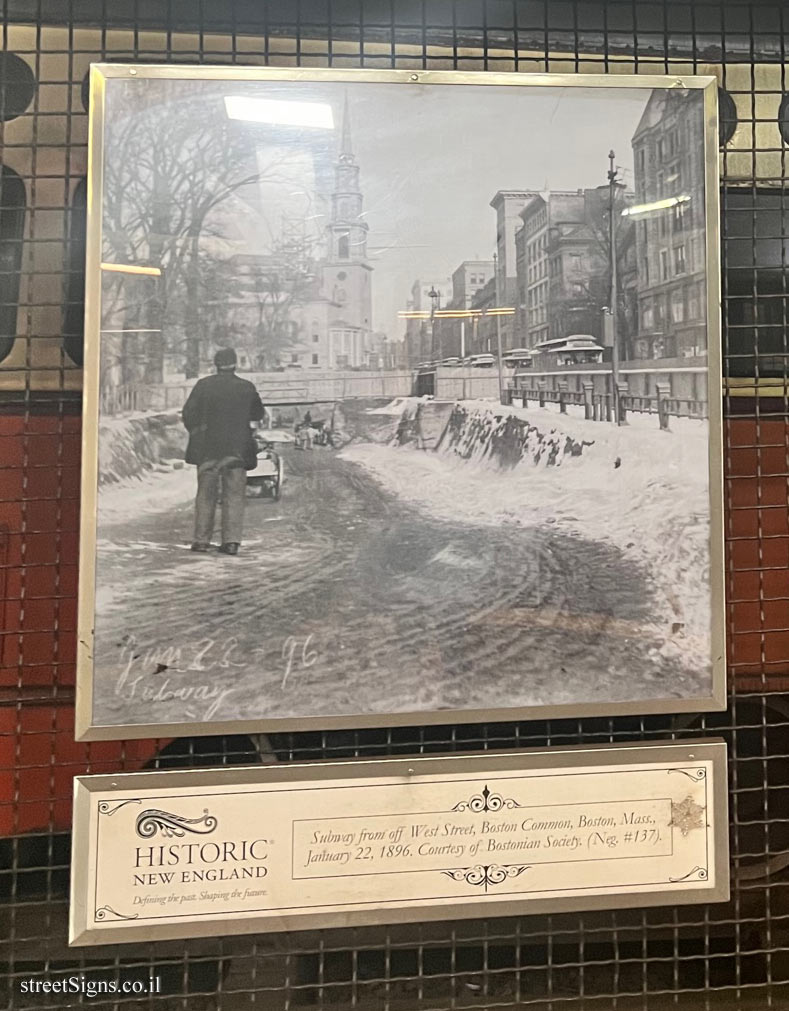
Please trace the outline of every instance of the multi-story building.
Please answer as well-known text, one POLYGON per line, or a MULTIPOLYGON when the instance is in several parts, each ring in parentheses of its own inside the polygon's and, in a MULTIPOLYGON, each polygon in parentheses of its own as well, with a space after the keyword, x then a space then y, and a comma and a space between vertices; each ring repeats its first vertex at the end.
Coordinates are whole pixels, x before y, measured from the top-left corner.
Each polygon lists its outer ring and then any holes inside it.
POLYGON ((706 354, 705 265, 705 214, 702 185, 705 176, 703 147, 697 139, 703 134, 703 103, 695 91, 680 89, 658 89, 652 94, 633 137, 635 189, 637 206, 666 202, 662 208, 635 214, 638 285, 638 323, 633 345, 634 356, 641 358, 687 357, 706 354))
POLYGON ((495 264, 493 260, 464 260, 452 274, 452 297, 448 308, 467 308, 475 295, 490 279, 493 275, 495 264))
POLYGON ((533 195, 519 213, 520 225, 515 235, 516 258, 516 291, 514 323, 516 327, 516 345, 530 347, 548 338, 549 257, 548 252, 550 217, 558 195, 547 194, 533 195))
POLYGON ((533 195, 519 214, 521 225, 516 237, 517 265, 516 288, 516 323, 520 346, 532 347, 550 338, 554 307, 550 298, 558 293, 551 283, 551 265, 556 254, 554 244, 572 231, 585 228, 585 206, 583 190, 547 192, 533 195))
MULTIPOLYGON (((604 338, 603 310, 611 305, 611 241, 610 188, 607 184, 583 191, 583 221, 558 221, 550 234, 550 338, 556 338, 575 333, 590 334, 602 342, 604 338)), ((617 337, 622 358, 628 357, 629 341, 634 331, 635 319, 634 311, 636 278, 633 224, 631 218, 621 213, 633 203, 634 194, 618 184, 614 191, 613 223, 617 266, 617 337)))
MULTIPOLYGON (((522 346, 532 347, 546 340, 583 332, 603 341, 603 310, 610 305, 611 292, 609 206, 609 187, 605 186, 573 191, 556 191, 535 196, 521 212, 522 226, 516 237, 518 274, 516 332, 522 346)), ((632 313, 625 310, 634 298, 635 268, 631 221, 620 213, 634 199, 631 193, 619 188, 615 196, 615 214, 619 301, 618 331, 624 344, 632 331, 632 313)))
MULTIPOLYGON (((494 276, 495 260, 464 260, 453 273, 451 298, 446 305, 446 309, 461 312, 469 310, 476 295, 494 276)), ((473 325, 471 319, 461 317, 440 320, 437 327, 440 339, 440 358, 463 357, 469 354, 472 345, 473 325)))
MULTIPOLYGON (((516 305, 518 293, 516 236, 522 225, 520 215, 527 204, 537 195, 535 191, 519 190, 499 190, 490 202, 497 215, 495 280, 496 284, 496 305, 502 307, 511 307, 516 305)), ((516 326, 516 315, 501 317, 502 344, 505 348, 513 346, 514 335, 516 326)))

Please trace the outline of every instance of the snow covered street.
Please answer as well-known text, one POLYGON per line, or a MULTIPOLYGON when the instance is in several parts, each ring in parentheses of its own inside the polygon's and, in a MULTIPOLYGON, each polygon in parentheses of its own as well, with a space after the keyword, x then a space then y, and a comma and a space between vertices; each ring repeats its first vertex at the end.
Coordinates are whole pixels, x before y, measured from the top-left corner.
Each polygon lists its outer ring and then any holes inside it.
POLYGON ((546 529, 610 544, 647 574, 654 596, 651 621, 666 634, 665 655, 682 656, 701 671, 708 665, 710 615, 708 603, 707 572, 709 563, 708 422, 674 418, 671 432, 660 431, 655 416, 631 415, 627 425, 620 427, 544 408, 501 407, 477 400, 460 404, 471 419, 491 419, 500 428, 509 416, 523 420, 545 432, 555 433, 589 445, 579 457, 559 456, 554 464, 547 464, 545 454, 537 465, 523 460, 517 467, 505 467, 493 457, 483 439, 472 445, 428 453, 386 445, 353 445, 344 450, 343 457, 365 467, 387 489, 437 518, 479 525, 546 529))
MULTIPOLYGON (((351 426, 353 441, 344 451, 283 449, 287 477, 281 502, 248 501, 245 542, 238 558, 190 553, 194 469, 152 472, 142 479, 104 489, 100 516, 98 572, 101 589, 96 625, 97 722, 165 722, 169 720, 285 717, 308 711, 316 715, 370 713, 424 710, 484 709, 705 694, 709 671, 689 658, 694 647, 684 583, 678 584, 679 616, 673 616, 653 564, 656 545, 665 561, 678 539, 635 546, 620 527, 646 509, 646 518, 660 516, 663 484, 656 482, 655 445, 667 433, 638 433, 640 453, 634 457, 616 441, 625 436, 600 423, 600 457, 565 458, 560 466, 520 466, 501 472, 492 461, 386 445, 361 438, 367 421, 360 413, 351 426), (603 535, 594 527, 608 516, 603 535)), ((688 489, 676 506, 689 521, 688 489)), ((374 436, 387 441, 385 427, 374 436)))

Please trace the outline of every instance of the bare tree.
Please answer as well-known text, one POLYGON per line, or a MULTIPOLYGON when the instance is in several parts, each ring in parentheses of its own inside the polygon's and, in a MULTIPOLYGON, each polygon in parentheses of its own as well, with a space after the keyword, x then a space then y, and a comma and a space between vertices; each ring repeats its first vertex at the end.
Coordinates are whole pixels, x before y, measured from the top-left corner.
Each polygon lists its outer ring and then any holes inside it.
MULTIPOLYGON (((174 314, 169 308, 177 304, 185 335, 185 371, 188 378, 198 376, 201 353, 201 317, 202 241, 210 216, 233 195, 284 170, 284 158, 260 169, 251 135, 225 116, 221 95, 175 97, 166 90, 141 108, 138 100, 125 106, 135 110, 133 115, 117 115, 108 122, 105 146, 103 232, 105 257, 121 263, 156 266, 161 272, 154 295, 140 305, 130 298, 126 299, 127 329, 166 329, 174 314)), ((167 334, 153 335, 146 342, 146 381, 162 381, 167 334)))

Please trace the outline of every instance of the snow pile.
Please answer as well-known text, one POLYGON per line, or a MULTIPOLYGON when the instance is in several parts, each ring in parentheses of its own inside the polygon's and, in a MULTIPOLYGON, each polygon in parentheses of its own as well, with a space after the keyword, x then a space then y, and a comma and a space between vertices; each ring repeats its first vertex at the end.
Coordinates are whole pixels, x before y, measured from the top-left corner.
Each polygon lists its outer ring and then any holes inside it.
POLYGON ((539 426, 527 418, 518 416, 507 409, 497 412, 489 407, 480 407, 476 403, 455 405, 437 447, 442 451, 450 452, 470 462, 481 463, 488 460, 502 467, 513 468, 524 461, 539 466, 559 466, 568 457, 580 457, 585 448, 595 444, 579 432, 572 436, 560 428, 550 427, 546 429, 544 417, 539 426))
POLYGON ((165 460, 183 460, 187 441, 187 435, 177 411, 153 414, 137 414, 120 418, 105 418, 100 422, 99 435, 99 485, 105 485, 140 476, 158 466, 165 460))
POLYGON ((419 404, 427 402, 434 398, 428 396, 420 397, 400 397, 396 398, 389 403, 376 408, 369 409, 366 413, 373 415, 384 415, 402 417, 413 417, 419 404))
POLYGON ((472 524, 546 527, 617 546, 625 558, 643 567, 652 582, 656 606, 655 622, 666 636, 665 655, 681 655, 689 666, 705 668, 709 662, 708 567, 709 563, 708 422, 673 418, 669 432, 659 430, 657 416, 630 415, 629 424, 620 427, 534 407, 504 407, 481 401, 460 402, 435 452, 419 452, 415 442, 406 446, 356 445, 345 448, 342 455, 369 470, 385 487, 442 520, 472 524))

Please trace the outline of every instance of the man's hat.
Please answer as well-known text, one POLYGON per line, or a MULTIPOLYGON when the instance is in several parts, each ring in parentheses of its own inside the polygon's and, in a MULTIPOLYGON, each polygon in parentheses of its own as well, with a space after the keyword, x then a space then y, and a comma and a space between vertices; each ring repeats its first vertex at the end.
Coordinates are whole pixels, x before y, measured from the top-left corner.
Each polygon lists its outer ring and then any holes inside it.
POLYGON ((219 369, 234 368, 237 364, 237 358, 235 350, 231 348, 221 348, 216 353, 214 357, 214 365, 219 369))

